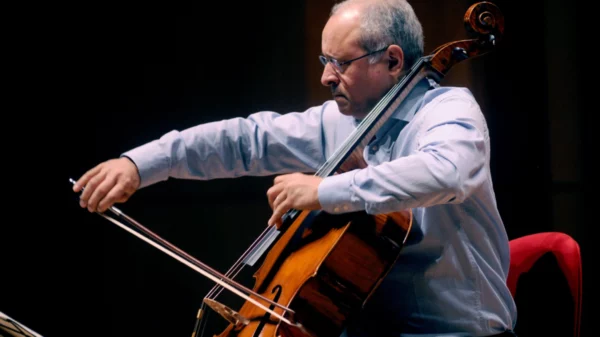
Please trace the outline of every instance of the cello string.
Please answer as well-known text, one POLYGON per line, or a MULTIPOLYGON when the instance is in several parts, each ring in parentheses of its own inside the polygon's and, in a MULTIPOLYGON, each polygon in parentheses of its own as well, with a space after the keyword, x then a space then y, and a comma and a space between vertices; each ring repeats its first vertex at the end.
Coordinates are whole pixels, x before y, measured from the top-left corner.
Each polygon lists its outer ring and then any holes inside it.
MULTIPOLYGON (((274 232, 277 230, 274 226, 268 226, 253 243, 240 257, 228 271, 226 274, 227 277, 233 279, 239 274, 246 264, 242 262, 250 255, 255 253, 257 246, 262 246, 266 237, 270 236, 274 232)), ((215 299, 219 296, 223 289, 218 284, 213 287, 205 297, 211 299, 215 299)))
POLYGON ((370 128, 374 124, 374 120, 380 118, 385 109, 402 88, 420 72, 422 63, 431 57, 425 56, 419 59, 411 69, 411 71, 400 81, 392 87, 367 115, 352 133, 348 137, 341 146, 337 149, 329 160, 317 171, 317 175, 322 176, 331 174, 334 169, 338 164, 341 159, 341 155, 349 153, 351 148, 360 140, 364 141, 366 139, 363 139, 367 132, 367 128, 370 128))

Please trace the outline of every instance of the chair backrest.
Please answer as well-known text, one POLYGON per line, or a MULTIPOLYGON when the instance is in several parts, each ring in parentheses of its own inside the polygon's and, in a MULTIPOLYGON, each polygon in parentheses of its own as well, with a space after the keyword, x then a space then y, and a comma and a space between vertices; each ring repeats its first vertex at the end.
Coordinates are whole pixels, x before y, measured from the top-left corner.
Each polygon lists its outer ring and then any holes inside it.
POLYGON ((507 282, 507 284, 513 296, 515 296, 517 291, 517 284, 519 279, 522 274, 530 270, 537 261, 543 256, 550 253, 555 257, 559 267, 565 277, 569 287, 574 306, 574 337, 580 336, 582 297, 582 271, 580 247, 578 243, 570 236, 564 233, 558 232, 542 232, 528 235, 514 239, 510 241, 511 262, 507 282))

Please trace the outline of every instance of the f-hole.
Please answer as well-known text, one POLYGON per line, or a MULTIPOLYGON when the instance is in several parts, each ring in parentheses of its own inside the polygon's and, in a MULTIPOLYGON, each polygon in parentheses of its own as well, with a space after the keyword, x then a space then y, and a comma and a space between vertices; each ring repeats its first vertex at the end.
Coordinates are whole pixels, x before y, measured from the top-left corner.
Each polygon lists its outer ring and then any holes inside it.
MULTIPOLYGON (((269 319, 270 314, 269 312, 265 312, 265 314, 262 319, 255 332, 252 337, 259 337, 262 330, 269 319)), ((273 299, 274 302, 277 302, 282 292, 282 288, 279 284, 273 288, 272 293, 276 293, 273 299)), ((275 306, 274 304, 271 304, 269 308, 271 310, 273 310, 275 306)))

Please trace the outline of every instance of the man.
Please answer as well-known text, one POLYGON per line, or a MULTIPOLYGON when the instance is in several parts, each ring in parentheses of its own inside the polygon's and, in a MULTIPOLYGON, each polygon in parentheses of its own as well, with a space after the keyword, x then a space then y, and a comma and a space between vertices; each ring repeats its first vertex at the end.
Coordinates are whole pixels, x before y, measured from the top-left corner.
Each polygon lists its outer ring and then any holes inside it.
POLYGON ((363 210, 370 214, 388 213, 411 208, 414 215, 414 224, 397 266, 386 278, 368 304, 359 320, 353 322, 345 333, 349 336, 490 336, 513 330, 517 310, 505 282, 509 265, 508 239, 496 205, 489 166, 490 152, 489 135, 484 117, 472 94, 465 88, 443 88, 423 79, 363 152, 369 167, 324 178, 295 172, 315 172, 331 155, 390 88, 401 79, 423 52, 422 28, 407 1, 350 0, 336 5, 322 33, 322 84, 331 88, 333 100, 303 111, 284 114, 262 111, 248 116, 199 125, 183 131, 170 131, 159 139, 126 152, 119 158, 106 161, 86 172, 73 187, 76 192, 86 187, 81 196, 81 206, 101 213, 116 202, 125 202, 136 190, 173 177, 191 179, 209 179, 247 175, 278 175, 267 194, 273 213, 268 225, 280 225, 282 215, 291 208, 317 210, 339 213, 363 210))

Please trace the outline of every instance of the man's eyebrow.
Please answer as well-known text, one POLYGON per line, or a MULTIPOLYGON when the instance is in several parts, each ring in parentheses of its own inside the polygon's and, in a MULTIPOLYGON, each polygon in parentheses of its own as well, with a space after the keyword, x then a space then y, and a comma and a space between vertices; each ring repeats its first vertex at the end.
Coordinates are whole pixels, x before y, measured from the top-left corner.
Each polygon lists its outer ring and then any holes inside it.
POLYGON ((339 59, 329 54, 321 52, 321 55, 325 56, 326 58, 331 59, 337 60, 339 59))
POLYGON ((322 48, 321 51, 321 55, 331 58, 336 58, 333 55, 326 53, 322 48))

